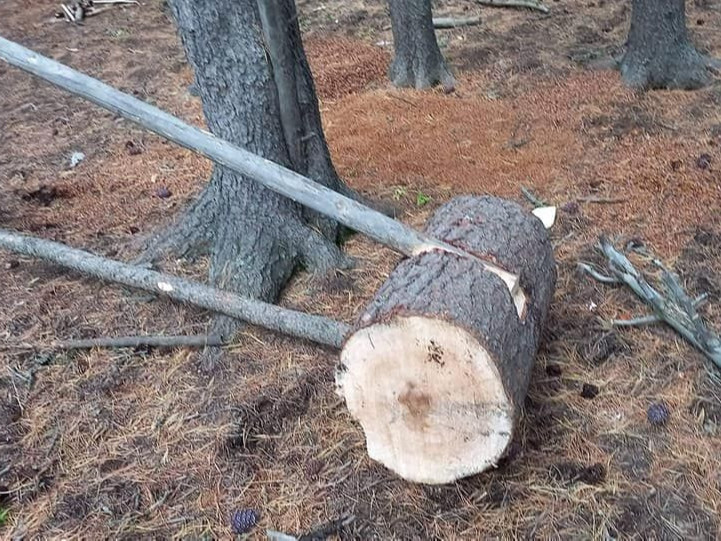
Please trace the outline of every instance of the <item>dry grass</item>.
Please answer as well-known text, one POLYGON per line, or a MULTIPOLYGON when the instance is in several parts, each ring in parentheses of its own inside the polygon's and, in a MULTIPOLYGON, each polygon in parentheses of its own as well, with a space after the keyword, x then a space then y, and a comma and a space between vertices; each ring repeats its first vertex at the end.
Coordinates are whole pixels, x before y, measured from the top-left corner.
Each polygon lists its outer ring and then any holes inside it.
MULTIPOLYGON (((596 258, 590 246, 600 232, 640 238, 682 272, 690 289, 713 294, 706 315, 719 322, 721 247, 719 212, 721 123, 719 86, 692 93, 660 92, 639 96, 622 88, 615 73, 580 71, 565 56, 610 49, 622 38, 627 18, 620 6, 575 2, 555 5, 550 20, 520 11, 485 10, 481 27, 443 32, 449 57, 464 70, 457 94, 401 92, 388 88, 384 76, 388 53, 371 44, 389 39, 381 8, 360 2, 326 2, 322 10, 300 1, 304 27, 309 28, 308 53, 317 78, 329 142, 340 172, 355 188, 400 205, 405 221, 420 226, 435 205, 460 192, 489 193, 520 199, 520 184, 559 205, 585 196, 623 198, 622 204, 579 203, 578 213, 562 212, 552 234, 559 266, 559 283, 518 437, 510 456, 494 471, 444 487, 422 487, 403 482, 366 458, 362 434, 332 390, 335 353, 256 329, 241 333, 212 377, 197 373, 193 352, 93 351, 42 359, 12 345, 52 339, 147 332, 200 332, 207 322, 207 314, 4 253, 0 255, 2 303, 0 311, 0 441, 0 505, 11 509, 1 536, 24 534, 29 538, 228 538, 228 514, 240 506, 260 509, 262 526, 296 533, 349 512, 358 516, 344 538, 581 538, 708 539, 719 535, 721 386, 708 375, 702 357, 665 328, 607 331, 597 318, 636 316, 642 309, 628 291, 599 285, 575 273, 576 261, 596 258), (673 411, 668 427, 652 428, 644 419, 648 405, 664 399, 673 411), (584 382, 601 390, 591 402, 579 395, 584 382), (705 152, 712 157, 710 168, 699 169, 696 159, 705 152), (432 195, 431 205, 416 207, 417 192, 432 195), (335 27, 366 41, 327 33, 335 27)), ((170 219, 200 187, 209 170, 208 163, 0 64, 3 83, 0 224, 111 255, 128 251, 134 240, 170 219), (67 169, 67 157, 76 149, 88 156, 77 169, 67 169), (156 197, 161 185, 173 192, 170 198, 156 197), (129 153, 128 140, 143 153, 129 153)), ((56 5, 43 0, 18 10, 16 1, 0 4, 0 32, 152 101, 194 123, 202 123, 199 103, 185 91, 191 79, 160 1, 94 18, 81 28, 47 21, 56 5)), ((351 321, 388 274, 398 256, 356 236, 345 247, 359 261, 356 268, 328 279, 297 276, 282 299, 286 305, 351 321)), ((689 18, 702 44, 719 54, 719 12, 693 7, 689 18)), ((203 268, 172 263, 170 270, 202 278, 203 268)), ((455 14, 462 5, 446 1, 441 9, 455 14)))

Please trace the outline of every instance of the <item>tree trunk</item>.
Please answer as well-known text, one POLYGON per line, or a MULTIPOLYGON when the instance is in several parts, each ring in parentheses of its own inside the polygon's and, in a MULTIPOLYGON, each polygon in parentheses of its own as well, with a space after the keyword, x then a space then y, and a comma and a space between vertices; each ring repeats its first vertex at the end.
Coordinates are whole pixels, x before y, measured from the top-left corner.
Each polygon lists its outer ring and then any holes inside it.
POLYGON ((343 349, 336 381, 352 415, 359 421, 365 432, 369 455, 410 481, 441 484, 483 471, 497 463, 509 445, 525 397, 541 331, 555 286, 556 272, 550 240, 541 222, 514 203, 491 197, 459 197, 444 205, 432 216, 426 232, 484 258, 490 258, 505 269, 518 274, 527 299, 519 312, 502 280, 482 267, 478 261, 434 250, 405 260, 396 268, 365 311, 343 349))
POLYGON ((455 85, 455 81, 440 51, 434 30, 430 0, 389 0, 394 44, 394 57, 391 64, 389 76, 393 84, 398 87, 411 87, 419 89, 428 88, 440 83, 448 90, 452 90, 455 85))
POLYGON ((626 46, 626 52, 621 62, 621 72, 624 82, 631 87, 646 89, 670 88, 675 89, 696 89, 706 84, 709 80, 706 68, 706 60, 694 47, 689 40, 685 21, 685 0, 633 0, 631 24, 626 46))
MULTIPOLYGON (((341 193, 350 193, 335 173, 324 136, 312 77, 303 49, 293 0, 214 0, 203 3, 202 9, 193 0, 170 0, 180 36, 195 74, 208 127, 213 134, 263 157, 285 166, 341 193)), ((338 225, 267 189, 248 178, 216 164, 208 185, 178 223, 151 251, 153 258, 168 252, 181 256, 209 253, 211 257, 210 282, 220 287, 239 292, 244 296, 273 301, 298 264, 317 272, 347 263, 336 244, 338 225)))

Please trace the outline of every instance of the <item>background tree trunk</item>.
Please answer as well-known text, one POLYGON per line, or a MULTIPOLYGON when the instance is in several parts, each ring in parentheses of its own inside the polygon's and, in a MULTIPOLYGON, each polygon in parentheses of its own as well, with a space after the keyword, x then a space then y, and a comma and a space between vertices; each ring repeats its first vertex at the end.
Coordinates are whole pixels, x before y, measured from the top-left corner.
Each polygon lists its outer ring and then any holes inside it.
POLYGON ((662 88, 695 89, 709 82, 705 59, 690 42, 687 33, 685 15, 685 0, 632 0, 632 17, 626 52, 621 62, 621 71, 624 81, 631 87, 654 89, 662 88))
POLYGON ((440 83, 449 90, 455 86, 455 81, 440 51, 434 30, 430 0, 389 0, 394 44, 394 57, 391 63, 389 77, 394 85, 400 87, 428 88, 440 83))
MULTIPOLYGON (((170 0, 180 36, 197 81, 208 127, 212 133, 247 150, 292 169, 342 193, 350 192, 338 177, 332 164, 324 136, 312 77, 303 49, 293 0, 209 0, 200 7, 193 0, 170 0)), ((151 250, 153 258, 171 251, 179 256, 210 254, 210 282, 219 287, 235 291, 249 297, 272 301, 300 263, 311 271, 324 271, 334 266, 343 266, 348 262, 336 245, 338 227, 336 223, 309 211, 243 176, 216 165, 207 186, 181 219, 151 250)), ((227 318, 216 332, 227 335, 236 323, 227 318)))

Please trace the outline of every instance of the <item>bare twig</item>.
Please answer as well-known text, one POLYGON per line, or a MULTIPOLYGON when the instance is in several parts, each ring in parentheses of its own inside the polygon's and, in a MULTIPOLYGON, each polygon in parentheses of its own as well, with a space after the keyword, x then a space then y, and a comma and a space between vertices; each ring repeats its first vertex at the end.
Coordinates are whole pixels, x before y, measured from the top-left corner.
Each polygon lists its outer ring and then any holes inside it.
MULTIPOLYGON (((621 327, 626 326, 630 327, 633 326, 642 326, 659 323, 664 321, 659 316, 651 314, 652 315, 641 316, 636 318, 626 319, 612 319, 609 323, 613 326, 617 326, 621 327)), ((704 293, 693 300, 693 307, 698 308, 706 303, 708 297, 708 293, 704 293)), ((589 272, 589 274, 594 275, 589 272)))
POLYGON ((621 319, 611 320, 610 322, 612 326, 642 326, 657 323, 663 321, 658 316, 654 315, 645 316, 629 319, 621 319))
POLYGON ((418 107, 418 105, 412 101, 396 94, 392 93, 388 93, 387 95, 398 100, 408 104, 416 108, 418 107))
POLYGON ((610 284, 619 284, 620 280, 603 274, 598 271, 592 267, 588 264, 579 262, 577 265, 578 268, 591 276, 598 281, 603 283, 610 284))
POLYGON ((112 6, 106 6, 108 7, 100 8, 94 8, 85 12, 85 16, 88 17, 95 16, 112 9, 112 6))
POLYGON ((93 4, 95 5, 108 4, 129 4, 140 5, 140 3, 136 0, 93 0, 93 4))
POLYGON ((476 16, 474 17, 461 18, 443 17, 433 18, 433 24, 435 29, 449 29, 467 26, 477 25, 481 23, 481 16, 476 16))
POLYGON ((176 336, 166 336, 158 335, 156 336, 141 336, 107 337, 101 338, 58 341, 50 345, 48 349, 81 349, 104 348, 117 348, 138 347, 145 346, 159 348, 190 347, 221 346, 225 344, 223 337, 214 335, 200 335, 190 336, 186 335, 176 336))
POLYGON ((538 197, 529 189, 521 185, 521 191, 524 196, 536 207, 543 207, 548 205, 548 203, 542 199, 538 197))
MULTIPOLYGON (((628 320, 625 325, 653 323, 652 317, 662 320, 670 326, 714 363, 717 367, 721 369, 721 341, 717 335, 710 330, 697 312, 697 308, 707 300, 705 294, 693 300, 684 291, 677 275, 666 269, 660 261, 653 259, 654 264, 662 269, 661 284, 665 288, 660 292, 649 284, 645 278, 633 265, 626 256, 614 248, 606 238, 600 237, 599 248, 607 258, 609 269, 616 278, 624 283, 643 301, 652 308, 654 314, 633 320, 628 320)), ((598 274, 606 280, 611 277, 601 275, 585 264, 581 263, 579 267, 598 280, 598 274)))
POLYGON ((476 3, 486 6, 495 7, 521 8, 525 8, 539 11, 546 14, 550 12, 550 8, 535 0, 475 0, 476 3))
POLYGON ((68 22, 75 22, 75 17, 72 11, 64 4, 60 5, 64 13, 65 17, 68 22))
POLYGON ((616 204, 625 202, 628 200, 625 198, 610 198, 591 196, 587 196, 583 197, 580 197, 576 200, 587 203, 606 204, 616 204))

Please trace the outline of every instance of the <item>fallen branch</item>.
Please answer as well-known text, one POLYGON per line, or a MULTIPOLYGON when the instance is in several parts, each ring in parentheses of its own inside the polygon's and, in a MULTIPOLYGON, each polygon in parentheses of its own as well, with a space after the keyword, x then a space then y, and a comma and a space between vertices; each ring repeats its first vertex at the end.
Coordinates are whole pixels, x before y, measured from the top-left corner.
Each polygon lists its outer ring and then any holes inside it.
MULTIPOLYGON (((653 259, 653 264, 661 269, 661 291, 657 290, 649 284, 644 276, 637 270, 626 256, 617 250, 613 246, 605 237, 601 237, 598 247, 608 260, 609 271, 619 281, 630 287, 633 292, 654 311, 651 315, 626 321, 624 325, 654 324, 653 317, 666 323, 711 360, 721 370, 721 339, 707 327, 696 310, 706 299, 705 295, 692 300, 684 291, 676 274, 670 271, 657 259, 653 259)), ((603 276, 584 263, 579 263, 579 268, 598 280, 597 275, 603 276)))
POLYGON ((493 7, 524 8, 536 10, 546 14, 550 12, 550 8, 535 0, 473 0, 478 4, 493 7))
POLYGON ((140 5, 140 3, 136 0, 93 0, 91 4, 129 4, 140 5))
POLYGON ((158 335, 154 336, 141 336, 107 337, 91 339, 85 339, 58 341, 51 344, 48 349, 60 349, 67 350, 74 349, 148 347, 161 348, 190 347, 223 346, 225 342, 223 337, 215 335, 175 336, 167 336, 158 335))
POLYGON ((544 207, 548 205, 548 203, 542 199, 538 197, 529 189, 521 185, 521 191, 524 196, 528 199, 530 203, 534 205, 534 207, 544 207))
POLYGON ((349 330, 349 325, 323 317, 306 314, 259 301, 246 298, 199 283, 120 262, 66 246, 60 243, 32 237, 0 229, 0 247, 18 253, 39 258, 94 277, 167 296, 175 300, 191 304, 279 332, 338 348, 349 330))
POLYGON ((461 27, 477 25, 481 23, 481 16, 476 16, 474 17, 463 18, 443 17, 433 18, 433 25, 435 29, 451 29, 461 27))
POLYGON ((610 198, 591 196, 587 196, 585 197, 581 197, 577 198, 578 201, 586 203, 607 204, 616 204, 625 202, 628 200, 625 198, 610 198))

